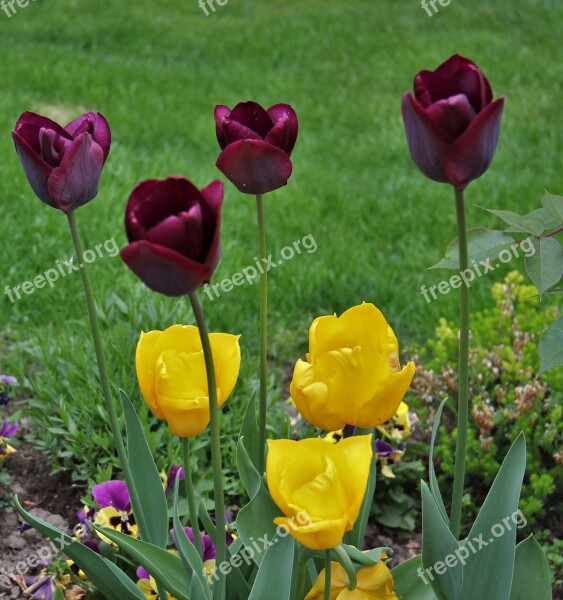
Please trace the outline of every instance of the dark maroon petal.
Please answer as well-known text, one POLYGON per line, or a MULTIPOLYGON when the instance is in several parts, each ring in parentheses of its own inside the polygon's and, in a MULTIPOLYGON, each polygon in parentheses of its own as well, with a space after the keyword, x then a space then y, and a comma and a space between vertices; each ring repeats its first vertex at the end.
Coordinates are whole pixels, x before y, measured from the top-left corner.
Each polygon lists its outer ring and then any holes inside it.
POLYGON ((287 153, 286 149, 289 145, 290 139, 289 137, 290 133, 289 117, 285 116, 278 120, 265 139, 266 142, 283 150, 287 153))
POLYGON ((451 79, 454 77, 458 70, 468 66, 472 66, 478 68, 473 61, 458 54, 454 54, 440 65, 437 68, 434 72, 437 75, 446 79, 451 79))
POLYGON ((475 111, 465 95, 460 94, 431 104, 425 111, 431 119, 453 138, 456 138, 466 130, 475 117, 475 111))
POLYGON ((225 117, 223 121, 223 138, 227 145, 240 140, 249 139, 255 139, 259 140, 263 139, 260 135, 248 127, 242 124, 225 117))
POLYGON ((216 134, 219 145, 223 149, 226 145, 223 135, 222 124, 224 118, 227 118, 231 111, 231 109, 224 105, 216 105, 214 110, 214 114, 216 129, 216 134))
POLYGON ((207 252, 203 226, 202 209, 200 204, 194 204, 188 211, 179 213, 179 215, 173 215, 168 217, 147 232, 145 239, 149 242, 164 246, 177 252, 198 262, 203 262, 207 252))
POLYGON ((51 167, 58 167, 60 164, 68 147, 72 144, 72 141, 61 136, 52 130, 41 128, 39 133, 40 155, 51 167))
POLYGON ((452 78, 452 83, 457 86, 460 91, 467 96, 476 112, 480 112, 484 107, 492 101, 492 91, 489 83, 479 68, 472 64, 460 68, 452 78))
POLYGON ((146 237, 146 232, 171 215, 176 215, 190 207, 193 202, 201 202, 202 198, 200 191, 190 182, 183 177, 169 177, 164 180, 146 180, 138 184, 133 190, 129 198, 126 209, 125 219, 126 231, 130 242, 146 237))
POLYGON ((94 141, 100 145, 104 154, 104 164, 109 153, 111 144, 111 132, 108 122, 102 114, 95 111, 90 111, 69 123, 64 129, 74 138, 78 137, 82 133, 90 133, 94 141))
POLYGON ((52 169, 27 143, 15 130, 12 135, 16 149, 26 176, 31 187, 40 200, 51 206, 56 207, 51 198, 48 191, 48 180, 51 173, 52 169))
POLYGON ((444 182, 448 181, 443 169, 444 158, 450 148, 453 138, 432 120, 425 110, 410 93, 405 93, 402 102, 402 111, 408 144, 413 161, 426 176, 435 181, 444 182))
POLYGON ((217 160, 216 165, 223 173, 241 192, 251 194, 263 194, 277 189, 287 184, 292 171, 292 165, 289 156, 282 150, 264 141, 258 140, 243 140, 227 146, 221 153, 217 160))
POLYGON ((223 181, 215 180, 206 187, 201 190, 201 194, 205 197, 214 214, 216 217, 220 214, 220 210, 223 202, 224 192, 224 186, 223 181))
POLYGON ((470 126, 453 144, 452 152, 446 156, 444 163, 444 171, 448 180, 459 190, 463 190, 469 182, 481 176, 488 168, 493 158, 498 142, 504 102, 505 98, 501 97, 487 106, 479 113, 470 126))
POLYGON ((429 71, 421 71, 415 78, 414 86, 415 96, 419 103, 426 108, 433 103, 459 94, 461 91, 452 81, 434 73, 429 71))
POLYGON ((121 251, 121 258, 134 273, 152 290, 170 296, 180 296, 194 291, 210 280, 214 270, 207 265, 193 261, 170 249, 144 241, 138 241, 130 244, 121 251))
POLYGON ((30 112, 25 112, 20 117, 16 123, 15 130, 37 153, 40 149, 39 144, 39 131, 41 128, 50 129, 54 131, 58 134, 70 140, 72 137, 57 123, 46 117, 30 112))
POLYGON ((283 119, 287 116, 289 120, 289 139, 286 147, 282 147, 290 156, 296 142, 298 133, 298 120, 297 115, 291 105, 281 103, 272 106, 267 111, 274 124, 283 119))
POLYGON ((256 133, 264 140, 270 130, 273 126, 272 120, 264 108, 255 102, 248 101, 237 104, 228 117, 232 121, 236 121, 252 130, 256 133))
POLYGON ((102 508, 110 506, 114 507, 116 510, 128 512, 131 510, 130 496, 125 482, 118 480, 111 480, 98 485, 97 485, 92 488, 92 495, 96 503, 102 508))
POLYGON ((84 133, 74 140, 67 150, 59 167, 53 169, 48 181, 48 190, 51 198, 56 206, 67 213, 92 200, 98 194, 98 186, 103 164, 103 152, 101 147, 91 139, 90 134, 84 133))

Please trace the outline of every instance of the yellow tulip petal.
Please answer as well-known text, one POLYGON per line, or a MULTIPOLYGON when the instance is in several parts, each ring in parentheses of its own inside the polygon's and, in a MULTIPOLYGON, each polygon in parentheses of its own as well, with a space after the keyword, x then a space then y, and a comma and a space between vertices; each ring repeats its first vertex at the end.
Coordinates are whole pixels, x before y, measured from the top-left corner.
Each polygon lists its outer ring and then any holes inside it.
POLYGON ((142 396, 151 410, 158 418, 164 418, 160 410, 157 403, 155 385, 156 361, 154 355, 154 349, 163 332, 155 330, 147 333, 141 333, 137 346, 135 359, 137 376, 142 396))
POLYGON ((218 392, 218 402, 220 407, 225 402, 232 392, 236 384, 240 370, 241 360, 241 354, 239 340, 240 336, 222 333, 212 333, 210 336, 210 341, 215 368, 218 392))
MULTIPOLYGON (((331 600, 339 598, 339 592, 348 585, 349 580, 345 570, 338 562, 332 561, 331 564, 331 600)), ((306 596, 305 600, 323 600, 323 598, 325 587, 325 570, 323 569, 319 575, 313 587, 306 596)))
POLYGON ((347 518, 323 521, 302 526, 295 526, 293 520, 283 517, 274 518, 274 523, 287 527, 293 537, 304 546, 310 549, 317 550, 322 550, 334 548, 340 545, 342 542, 344 534, 347 530, 346 526, 347 518))
POLYGON ((415 373, 415 366, 413 362, 409 362, 401 371, 395 373, 391 373, 388 377, 381 381, 371 399, 360 407, 358 419, 356 425, 363 428, 371 428, 379 425, 390 419, 396 412, 400 404, 409 388, 415 373))

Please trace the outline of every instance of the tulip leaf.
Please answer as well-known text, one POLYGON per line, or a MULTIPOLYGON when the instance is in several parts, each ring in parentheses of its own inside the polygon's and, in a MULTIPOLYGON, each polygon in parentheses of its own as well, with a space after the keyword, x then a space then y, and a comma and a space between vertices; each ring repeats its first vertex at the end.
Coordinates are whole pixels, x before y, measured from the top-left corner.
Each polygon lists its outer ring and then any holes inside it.
MULTIPOLYGON (((358 518, 357 518, 352 531, 345 536, 348 543, 359 548, 363 548, 365 533, 371 510, 376 486, 377 472, 377 467, 375 451, 375 439, 372 435, 372 448, 374 451, 372 458, 366 491, 358 518)), ((371 429, 367 432, 374 433, 371 429)))
POLYGON ((280 537, 274 539, 274 542, 267 550, 261 563, 248 600, 263 600, 269 597, 275 598, 277 600, 290 600, 292 578, 288 575, 292 574, 295 548, 295 542, 291 536, 280 537))
POLYGON ((130 556, 135 562, 141 565, 174 596, 179 600, 190 600, 185 592, 190 589, 191 581, 187 577, 180 558, 161 548, 151 543, 142 541, 108 527, 101 526, 94 523, 92 527, 118 545, 120 549, 130 556))
POLYGON ((56 584, 53 600, 65 600, 63 589, 59 584, 56 584))
POLYGON ((510 598, 512 600, 551 600, 552 596, 551 583, 551 575, 549 565, 545 555, 538 541, 531 535, 516 546, 515 555, 515 567, 510 598))
POLYGON ((23 509, 16 495, 14 499, 15 508, 25 521, 29 523, 43 535, 54 543, 71 559, 82 569, 88 578, 108 600, 145 600, 145 596, 128 576, 110 561, 81 543, 74 540, 68 535, 55 527, 23 509))
POLYGON ((256 392, 253 392, 246 410, 239 436, 239 439, 244 437, 245 441, 245 449, 254 467, 257 468, 259 463, 259 434, 256 413, 256 392))
MULTIPOLYGON (((468 245, 468 256, 470 264, 473 260, 478 263, 482 261, 493 260, 497 258, 502 250, 507 249, 515 243, 513 238, 505 232, 483 228, 469 229, 467 233, 468 245)), ((434 269, 440 268, 459 270, 458 238, 456 237, 448 246, 446 250, 445 256, 439 263, 429 268, 434 269)))
POLYGON ((542 220, 536 217, 528 215, 524 216, 518 214, 510 211, 489 209, 484 208, 490 213, 498 217, 512 227, 511 231, 518 231, 530 233, 535 236, 539 236, 544 230, 544 224, 542 220))
POLYGON ((525 258, 525 268, 531 280, 538 289, 540 296, 547 290, 557 284, 563 275, 563 248, 556 238, 543 237, 545 238, 531 238, 532 244, 535 250, 534 254, 530 255, 525 258))
POLYGON ((563 316, 560 316, 549 328, 542 336, 539 343, 539 351, 541 362, 541 367, 538 376, 550 369, 559 366, 563 366, 563 316))
POLYGON ((473 600, 477 598, 495 598, 495 600, 509 600, 514 567, 516 530, 516 519, 520 493, 526 464, 526 446, 524 437, 521 433, 512 445, 504 460, 472 528, 464 547, 472 551, 467 553, 462 590, 460 600, 473 600))
POLYGON ((383 547, 375 548, 365 552, 360 551, 358 548, 343 543, 341 546, 354 562, 366 566, 373 566, 381 560, 382 553, 391 554, 392 550, 387 547, 383 547))
POLYGON ((256 496, 262 483, 262 479, 254 465, 246 450, 245 437, 240 437, 237 444, 237 450, 236 459, 238 472, 244 487, 248 494, 251 500, 256 496))
POLYGON ((427 571, 431 586, 439 600, 457 600, 463 581, 463 568, 456 556, 459 545, 449 528, 435 498, 426 483, 422 481, 422 563, 427 571))
POLYGON ((430 489, 436 501, 438 508, 446 523, 450 523, 441 494, 436 476, 434 466, 434 452, 435 442, 439 426, 440 425, 442 412, 447 399, 444 399, 441 403, 435 415, 432 430, 429 454, 429 483, 430 489))
POLYGON ((400 564, 391 570, 394 580, 396 595, 402 600, 438 600, 431 586, 427 575, 425 575, 422 565, 422 557, 418 555, 400 564))
MULTIPOLYGON (((272 499, 264 483, 262 482, 257 493, 252 500, 239 511, 236 522, 237 526, 237 531, 245 546, 249 549, 253 548, 252 541, 262 539, 266 536, 269 541, 276 537, 277 528, 273 521, 277 517, 281 516, 281 512, 272 499)), ((260 565, 264 555, 263 551, 259 552, 253 551, 254 555, 253 558, 255 563, 260 565)))
MULTIPOLYGON (((148 531, 141 531, 143 539, 165 549, 167 543, 169 525, 167 504, 160 476, 144 434, 141 422, 128 396, 124 391, 120 389, 120 394, 125 417, 127 438, 127 452, 129 465, 133 476, 133 484, 136 488, 140 506, 133 506, 133 512, 140 510, 143 514, 148 531)), ((132 494, 132 503, 134 498, 132 494)))
POLYGON ((547 212, 549 216, 553 218, 555 222, 559 225, 563 224, 563 197, 550 194, 546 192, 541 201, 544 208, 547 212))
POLYGON ((203 499, 199 506, 198 511, 198 515, 205 530, 211 537, 212 539, 216 539, 216 527, 215 525, 209 516, 205 503, 203 499))
MULTIPOLYGON (((180 521, 178 513, 178 503, 179 477, 177 477, 174 486, 174 511, 173 522, 176 546, 188 578, 188 579, 199 579, 201 586, 196 586, 196 592, 199 596, 202 592, 204 594, 200 597, 207 600, 211 600, 211 593, 204 572, 204 567, 202 559, 194 545, 188 537, 180 521), (191 572, 195 573, 195 578, 191 577, 191 572)), ((192 580, 192 589, 194 589, 194 581, 192 580)), ((193 594, 189 599, 194 600, 193 594)))

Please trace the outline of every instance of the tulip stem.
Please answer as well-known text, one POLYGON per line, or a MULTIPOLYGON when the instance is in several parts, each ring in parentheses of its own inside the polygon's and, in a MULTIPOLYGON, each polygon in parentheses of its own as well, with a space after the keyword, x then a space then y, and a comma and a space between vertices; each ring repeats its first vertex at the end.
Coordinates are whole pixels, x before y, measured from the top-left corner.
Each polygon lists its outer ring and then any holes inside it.
MULTIPOLYGON (((462 505, 464 486, 468 423, 469 403, 469 381, 468 377, 469 367, 469 291, 468 286, 462 285, 460 289, 460 325, 458 379, 457 441, 451 512, 450 517, 450 529, 455 538, 459 538, 461 527, 462 505)), ((459 266, 460 273, 468 268, 468 251, 464 199, 463 192, 456 190, 455 195, 458 232, 459 266)))
POLYGON ((190 457, 190 437, 183 437, 182 440, 183 458, 184 472, 184 481, 189 510, 191 527, 193 535, 194 545, 203 561, 203 552, 202 548, 197 507, 194 490, 190 457))
POLYGON ((325 583, 324 596, 324 600, 331 600, 331 550, 325 550, 325 583))
MULTIPOLYGON (((226 559, 225 512, 222 476, 221 444, 220 435, 220 414, 218 404, 215 370, 208 330, 200 303, 195 290, 189 296, 200 336, 205 363, 208 384, 212 461, 212 469, 213 473, 216 529, 215 544, 217 553, 216 558, 216 565, 222 565, 226 559)), ((214 600, 223 600, 225 596, 225 576, 221 573, 214 596, 214 600)))
POLYGON ((84 258, 84 254, 74 211, 70 211, 67 216, 77 257, 78 264, 82 279, 93 341, 99 372, 106 409, 108 415, 110 427, 121 467, 123 471, 134 510, 135 517, 139 525, 141 536, 145 539, 150 539, 144 514, 140 508, 139 498, 130 467, 117 416, 111 390, 103 348, 103 344, 100 331, 92 285, 87 264, 84 258))
POLYGON ((258 428, 259 437, 258 444, 258 471, 261 475, 265 469, 266 422, 267 404, 267 267, 265 270, 264 265, 267 258, 266 253, 266 240, 264 218, 263 195, 257 194, 256 199, 259 240, 260 275, 260 384, 259 405, 258 428))

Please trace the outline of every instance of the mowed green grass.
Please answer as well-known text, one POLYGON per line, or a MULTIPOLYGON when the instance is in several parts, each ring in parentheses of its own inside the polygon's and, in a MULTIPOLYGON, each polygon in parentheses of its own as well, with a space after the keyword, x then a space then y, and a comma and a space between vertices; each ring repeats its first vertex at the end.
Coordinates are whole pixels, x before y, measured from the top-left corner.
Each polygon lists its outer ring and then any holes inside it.
MULTIPOLYGON (((291 103, 299 115, 300 133, 293 157, 294 173, 288 186, 266 197, 268 248, 276 257, 282 248, 311 233, 318 245, 316 253, 304 253, 272 271, 269 282, 271 354, 279 364, 295 360, 305 349, 309 322, 318 315, 341 311, 365 300, 381 307, 403 341, 427 339, 440 316, 456 318, 456 292, 427 305, 419 287, 433 285, 451 273, 426 270, 439 260, 456 231, 452 189, 426 180, 410 160, 400 113, 401 98, 419 69, 432 69, 456 51, 473 59, 484 69, 496 95, 507 97, 499 150, 488 173, 468 188, 468 225, 497 226, 497 221, 474 205, 524 211, 535 209, 544 188, 561 195, 563 50, 557 26, 563 21, 561 0, 456 0, 429 18, 417 0, 231 0, 207 18, 194 1, 149 0, 37 0, 10 18, 0 13, 1 82, 0 107, 0 191, 1 287, 20 285, 73 253, 65 216, 39 202, 29 188, 12 145, 9 133, 21 112, 31 110, 69 119, 91 108, 101 111, 112 125, 113 143, 97 199, 77 212, 86 249, 111 238, 124 245, 123 213, 130 190, 139 180, 183 173, 200 187, 223 175, 213 166, 218 154, 212 106, 253 99, 266 106, 279 102, 291 103)), ((64 348, 70 372, 85 364, 94 372, 78 273, 13 303, 0 293, 1 333, 7 341, 0 358, 22 376, 36 373, 28 349, 64 348)), ((118 259, 105 257, 91 266, 98 301, 107 308, 118 298, 130 306, 104 322, 110 362, 117 383, 132 386, 132 356, 139 331, 190 320, 186 301, 154 297, 118 259), (119 345, 119 359, 110 358, 119 345)), ((241 195, 227 181, 223 215, 223 259, 214 281, 220 281, 254 262, 257 251, 254 198, 241 195)), ((204 306, 212 328, 240 334, 246 360, 255 356, 258 345, 258 290, 256 285, 239 287, 204 306)), ((502 276, 500 269, 474 284, 472 308, 487 306, 491 284, 502 276)), ((517 260, 509 268, 524 268, 517 260)))

